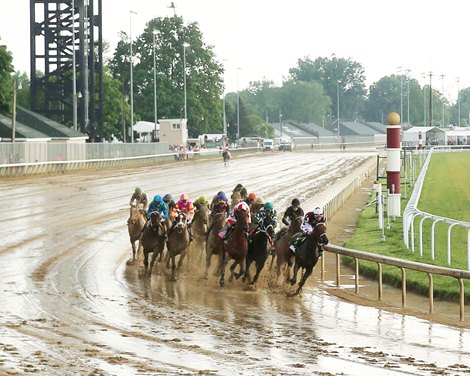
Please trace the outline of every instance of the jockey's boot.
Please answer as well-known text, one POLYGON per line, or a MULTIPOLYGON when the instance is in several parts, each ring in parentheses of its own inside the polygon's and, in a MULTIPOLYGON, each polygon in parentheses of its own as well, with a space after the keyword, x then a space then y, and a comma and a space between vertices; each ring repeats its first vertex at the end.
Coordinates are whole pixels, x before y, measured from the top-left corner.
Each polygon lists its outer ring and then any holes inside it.
POLYGON ((225 234, 223 239, 226 244, 230 235, 233 230, 233 226, 228 226, 225 234))

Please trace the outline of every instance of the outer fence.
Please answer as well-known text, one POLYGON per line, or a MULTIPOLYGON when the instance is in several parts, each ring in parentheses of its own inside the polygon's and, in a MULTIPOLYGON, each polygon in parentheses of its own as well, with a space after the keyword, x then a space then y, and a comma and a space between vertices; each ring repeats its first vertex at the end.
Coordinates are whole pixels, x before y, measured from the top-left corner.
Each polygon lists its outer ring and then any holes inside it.
POLYGON ((434 261, 435 249, 435 227, 437 223, 441 222, 449 224, 447 235, 447 262, 450 267, 451 263, 451 239, 452 229, 456 226, 460 226, 468 229, 467 242, 467 269, 470 270, 470 223, 436 215, 431 214, 420 210, 417 207, 421 193, 422 188, 426 174, 433 152, 442 152, 455 151, 470 150, 470 147, 464 146, 446 146, 442 147, 433 147, 428 154, 418 178, 415 183, 413 192, 403 214, 403 236, 406 247, 411 249, 413 253, 415 250, 415 218, 419 216, 421 217, 419 224, 419 248, 420 256, 423 256, 423 222, 428 219, 434 222, 431 227, 431 257, 434 261))
MULTIPOLYGON (((207 149, 199 152, 177 153, 166 153, 128 157, 75 160, 51 161, 28 163, 0 164, 0 177, 8 177, 54 173, 60 173, 71 172, 81 170, 88 170, 106 168, 126 168, 150 165, 154 165, 182 159, 195 158, 207 158, 219 156, 222 150, 211 150, 207 149)), ((253 152, 257 152, 259 148, 246 148, 242 149, 235 149, 230 152, 238 154, 253 152)))
MULTIPOLYGON (((400 268, 402 275, 402 307, 406 308, 407 298, 406 275, 406 270, 413 270, 427 273, 429 282, 429 313, 433 313, 434 306, 433 295, 433 275, 441 275, 456 278, 459 284, 460 290, 460 321, 464 321, 465 313, 464 309, 465 301, 464 280, 470 280, 470 272, 466 271, 425 264, 364 252, 345 248, 333 245, 327 245, 324 250, 336 254, 336 286, 340 287, 341 263, 340 259, 341 255, 354 258, 355 264, 355 293, 359 293, 359 260, 371 261, 377 263, 378 271, 377 275, 378 295, 378 300, 381 301, 383 297, 382 272, 382 265, 388 265, 400 268)), ((323 281, 324 269, 324 262, 322 262, 321 276, 323 281)))

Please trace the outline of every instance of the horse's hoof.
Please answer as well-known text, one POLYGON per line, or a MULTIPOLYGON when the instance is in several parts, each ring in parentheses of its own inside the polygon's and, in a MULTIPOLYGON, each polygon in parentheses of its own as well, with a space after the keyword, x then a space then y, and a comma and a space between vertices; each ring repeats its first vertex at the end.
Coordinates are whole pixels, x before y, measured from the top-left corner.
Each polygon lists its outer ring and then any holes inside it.
POLYGON ((296 281, 292 279, 289 281, 289 282, 291 286, 295 285, 296 281))
POLYGON ((146 273, 145 269, 141 268, 143 269, 139 269, 138 274, 138 278, 141 279, 146 273))
POLYGON ((225 281, 220 281, 219 283, 220 287, 222 287, 223 288, 225 283, 223 282, 225 281))
POLYGON ((233 282, 234 278, 233 276, 230 276, 228 280, 230 283, 233 282))
POLYGON ((127 259, 126 265, 132 266, 130 265, 135 265, 135 259, 129 259, 128 261, 127 259))

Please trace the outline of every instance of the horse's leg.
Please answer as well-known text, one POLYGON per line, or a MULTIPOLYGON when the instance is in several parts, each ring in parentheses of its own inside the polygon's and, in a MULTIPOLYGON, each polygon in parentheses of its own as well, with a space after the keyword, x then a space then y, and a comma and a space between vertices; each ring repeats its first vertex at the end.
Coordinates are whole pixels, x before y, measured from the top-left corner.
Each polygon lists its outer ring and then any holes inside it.
POLYGON ((157 249, 154 249, 153 253, 152 254, 152 258, 150 264, 150 271, 149 269, 150 275, 154 267, 155 262, 158 256, 158 252, 159 253, 157 249))
POLYGON ((224 277, 225 279, 225 268, 228 260, 225 259, 225 250, 223 250, 219 255, 219 263, 220 275, 219 284, 222 288, 224 286, 225 282, 224 277))
POLYGON ((302 277, 300 281, 297 289, 295 293, 295 294, 299 294, 307 279, 310 275, 312 272, 313 268, 311 267, 307 268, 306 268, 305 272, 304 272, 302 277))
POLYGON ((299 271, 299 265, 297 261, 296 260, 294 267, 292 279, 290 279, 290 283, 292 286, 296 283, 297 279, 298 269, 299 271))
POLYGON ((186 248, 185 250, 181 251, 179 261, 177 267, 178 270, 182 267, 183 263, 183 261, 188 252, 187 252, 186 248))
POLYGON ((130 240, 131 243, 133 256, 132 257, 132 261, 134 261, 135 263, 136 257, 136 252, 135 241, 134 243, 133 239, 130 240))
POLYGON ((264 264, 264 262, 259 262, 261 263, 256 263, 256 273, 254 277, 252 282, 251 283, 252 285, 256 283, 263 268, 264 264))
POLYGON ((248 283, 249 281, 251 285, 252 284, 250 280, 251 280, 250 276, 249 269, 253 260, 252 260, 250 256, 250 258, 246 258, 246 267, 244 273, 244 275, 242 279, 243 282, 248 279, 248 283))
POLYGON ((234 271, 236 267, 239 263, 238 261, 234 260, 234 261, 230 267, 230 270, 231 274, 229 278, 229 282, 233 282, 233 280, 235 276, 235 271, 234 271))
POLYGON ((145 271, 147 274, 148 266, 148 251, 147 253, 144 249, 144 263, 143 261, 144 265, 145 271))
POLYGON ((206 267, 204 275, 204 279, 208 279, 208 271, 211 265, 211 262, 212 252, 209 248, 207 244, 206 245, 206 267))
POLYGON ((174 256, 171 256, 172 270, 171 281, 175 281, 176 279, 175 280, 176 263, 176 255, 172 255, 174 256))

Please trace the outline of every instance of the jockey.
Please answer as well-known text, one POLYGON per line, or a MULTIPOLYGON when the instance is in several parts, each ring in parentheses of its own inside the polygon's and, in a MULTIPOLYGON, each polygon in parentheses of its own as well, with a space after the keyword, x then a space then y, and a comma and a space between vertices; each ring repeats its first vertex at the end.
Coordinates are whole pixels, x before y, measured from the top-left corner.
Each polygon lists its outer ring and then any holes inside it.
POLYGON ((307 235, 309 235, 313 230, 316 225, 321 222, 326 222, 324 215, 323 209, 319 208, 321 207, 316 207, 314 210, 305 214, 302 225, 301 226, 301 230, 307 235))
POLYGON ((199 196, 193 203, 196 210, 199 210, 201 206, 204 206, 209 207, 208 201, 206 196, 199 196))
POLYGON ((317 224, 326 222, 326 218, 324 216, 323 208, 317 207, 313 210, 305 214, 301 227, 302 232, 300 236, 293 242, 289 248, 294 254, 297 247, 305 240, 307 236, 311 234, 317 224))
POLYGON ((299 216, 304 216, 304 212, 302 208, 300 206, 300 201, 296 198, 294 198, 291 203, 291 207, 290 205, 286 210, 282 219, 282 223, 286 225, 287 226, 289 226, 293 219, 294 219, 299 216))
POLYGON ((232 231, 237 220, 237 216, 238 212, 242 211, 246 211, 248 213, 247 226, 249 227, 251 224, 251 215, 249 206, 243 201, 239 203, 234 207, 233 212, 230 216, 227 221, 229 225, 226 229, 221 231, 224 240, 227 240, 229 236, 232 231))
POLYGON ((169 213, 171 213, 175 205, 176 205, 172 198, 172 195, 169 193, 168 193, 163 196, 163 200, 167 206, 169 211, 169 213))
POLYGON ((240 191, 240 196, 242 200, 244 200, 248 198, 248 193, 245 187, 242 187, 240 191))
POLYGON ((225 213, 227 217, 229 216, 230 212, 230 207, 227 196, 224 192, 220 191, 214 199, 212 205, 212 209, 210 215, 212 219, 217 213, 225 213))
POLYGON ((247 198, 244 200, 248 205, 251 209, 251 207, 256 198, 256 194, 254 193, 249 193, 247 198))
POLYGON ((273 229, 275 229, 277 225, 277 213, 274 209, 273 204, 270 202, 266 202, 262 208, 261 208, 253 219, 253 222, 257 224, 258 225, 262 223, 266 217, 271 217, 273 221, 272 226, 273 224, 273 229))
POLYGON ((180 199, 176 204, 171 213, 171 218, 174 219, 177 215, 179 211, 185 212, 187 216, 187 223, 190 224, 194 216, 194 205, 189 199, 187 194, 181 194, 180 199))
POLYGON ((140 187, 136 187, 134 192, 131 197, 129 204, 131 207, 134 203, 135 202, 138 206, 138 204, 142 204, 142 208, 143 210, 147 210, 148 208, 149 202, 147 194, 145 192, 144 193, 140 187))
POLYGON ((168 208, 167 206, 160 195, 155 195, 153 200, 150 205, 147 212, 147 218, 150 218, 151 213, 156 211, 157 212, 161 215, 162 219, 162 221, 167 218, 168 218, 168 208))
POLYGON ((257 196, 252 204, 250 208, 251 210, 252 215, 255 216, 258 212, 264 205, 265 203, 264 199, 260 196, 257 196))

